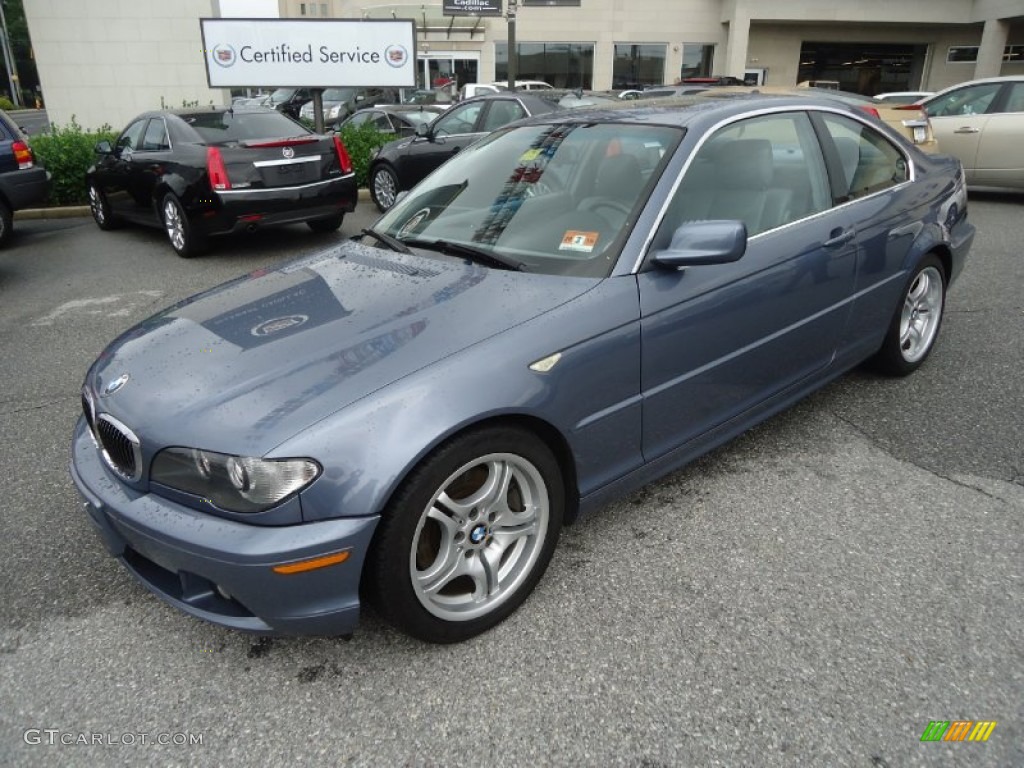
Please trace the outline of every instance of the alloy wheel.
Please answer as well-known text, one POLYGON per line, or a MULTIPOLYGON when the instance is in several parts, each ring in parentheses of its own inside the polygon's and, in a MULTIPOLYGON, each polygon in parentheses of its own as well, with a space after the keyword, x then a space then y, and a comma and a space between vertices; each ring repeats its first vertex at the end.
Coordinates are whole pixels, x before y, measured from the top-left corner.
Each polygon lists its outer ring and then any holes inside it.
POLYGON ((422 513, 414 535, 409 564, 414 593, 426 610, 437 618, 448 621, 466 621, 489 613, 507 600, 530 574, 544 546, 548 530, 550 506, 548 490, 540 472, 531 462, 516 454, 497 453, 486 455, 465 464, 445 480, 422 513))
POLYGON ((927 354, 934 340, 940 324, 943 306, 943 283, 937 267, 928 266, 919 273, 907 292, 900 317, 899 344, 902 356, 909 363, 917 362, 927 354))

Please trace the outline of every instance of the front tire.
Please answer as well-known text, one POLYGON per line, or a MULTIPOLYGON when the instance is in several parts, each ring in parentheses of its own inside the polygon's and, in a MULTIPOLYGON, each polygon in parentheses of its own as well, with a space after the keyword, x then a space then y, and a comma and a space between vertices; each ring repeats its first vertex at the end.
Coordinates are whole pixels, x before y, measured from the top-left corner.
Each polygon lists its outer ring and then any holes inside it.
POLYGON ((119 222, 113 214, 108 201, 104 193, 94 184, 90 184, 88 190, 90 209, 93 218, 98 227, 102 230, 108 231, 114 229, 118 226, 119 222))
POLYGON ((320 233, 328 233, 336 231, 342 226, 344 215, 340 214, 332 217, 309 220, 305 223, 313 232, 320 233))
POLYGON ((371 599, 387 620, 406 633, 427 642, 450 643, 468 639, 497 625, 519 607, 533 590, 546 569, 556 545, 563 520, 565 495, 559 465, 548 447, 534 435, 518 428, 498 427, 471 432, 442 445, 411 473, 388 505, 378 526, 367 567, 371 599))
POLYGON ((162 218, 167 236, 172 247, 178 255, 184 258, 190 258, 203 252, 207 246, 207 239, 193 227, 177 197, 172 193, 168 193, 164 198, 161 206, 162 218))
POLYGON ((371 170, 370 187, 371 197, 381 213, 386 212, 395 204, 399 188, 399 182, 396 174, 389 166, 381 164, 371 170))
POLYGON ((881 348, 873 360, 874 367, 884 374, 895 376, 906 376, 920 367, 931 352, 937 339, 944 311, 946 288, 945 270, 940 260, 933 254, 929 254, 916 267, 902 295, 902 300, 895 312, 881 348))

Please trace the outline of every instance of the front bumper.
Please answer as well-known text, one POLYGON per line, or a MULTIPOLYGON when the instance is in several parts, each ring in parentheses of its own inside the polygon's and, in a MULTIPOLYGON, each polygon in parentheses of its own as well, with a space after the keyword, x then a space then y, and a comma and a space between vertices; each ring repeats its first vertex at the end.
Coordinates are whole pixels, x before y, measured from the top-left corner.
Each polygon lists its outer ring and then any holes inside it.
POLYGON ((354 211, 358 200, 358 191, 354 174, 292 187, 277 187, 265 189, 232 189, 215 193, 217 200, 212 206, 208 201, 200 201, 200 205, 190 216, 192 223, 209 235, 223 234, 252 228, 301 222, 340 215, 354 211))
POLYGON ((379 517, 344 519, 277 527, 244 524, 211 516, 153 494, 135 492, 114 478, 104 466, 82 418, 74 432, 70 472, 88 512, 108 550, 151 592, 184 612, 219 625, 260 634, 338 635, 351 633, 358 623, 359 607, 358 590, 362 564, 379 517), (288 575, 275 573, 272 566, 348 551, 348 559, 336 565, 288 575))

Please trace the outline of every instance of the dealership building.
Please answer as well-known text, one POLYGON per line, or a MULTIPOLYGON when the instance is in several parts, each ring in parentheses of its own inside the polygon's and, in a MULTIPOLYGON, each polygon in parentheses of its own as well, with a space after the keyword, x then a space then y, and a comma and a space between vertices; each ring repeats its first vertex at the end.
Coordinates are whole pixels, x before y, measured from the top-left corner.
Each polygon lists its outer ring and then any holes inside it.
MULTIPOLYGON (((687 76, 728 75, 770 85, 791 85, 804 80, 833 80, 846 90, 870 94, 899 90, 937 90, 958 82, 991 75, 1024 74, 1024 0, 636 0, 446 0, 401 4, 368 0, 88 0, 23 0, 44 97, 52 122, 64 124, 74 116, 81 126, 120 125, 145 108, 229 102, 229 90, 209 87, 199 19, 256 17, 316 20, 413 20, 416 31, 416 80, 420 87, 507 79, 512 10, 519 78, 544 80, 555 86, 606 89, 670 83, 687 76), (466 7, 483 9, 479 15, 466 14, 466 7)), ((337 82, 293 85, 347 85, 342 69, 337 82)))

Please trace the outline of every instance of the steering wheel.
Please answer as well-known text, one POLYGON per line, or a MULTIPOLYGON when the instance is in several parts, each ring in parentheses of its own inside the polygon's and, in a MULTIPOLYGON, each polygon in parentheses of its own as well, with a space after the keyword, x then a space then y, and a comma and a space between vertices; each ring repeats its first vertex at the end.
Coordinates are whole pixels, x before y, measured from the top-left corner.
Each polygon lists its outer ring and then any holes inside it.
POLYGON ((580 206, 581 210, 588 210, 598 214, 601 208, 610 209, 620 213, 624 216, 628 216, 632 211, 632 206, 621 201, 610 198, 598 197, 585 199, 580 206))

